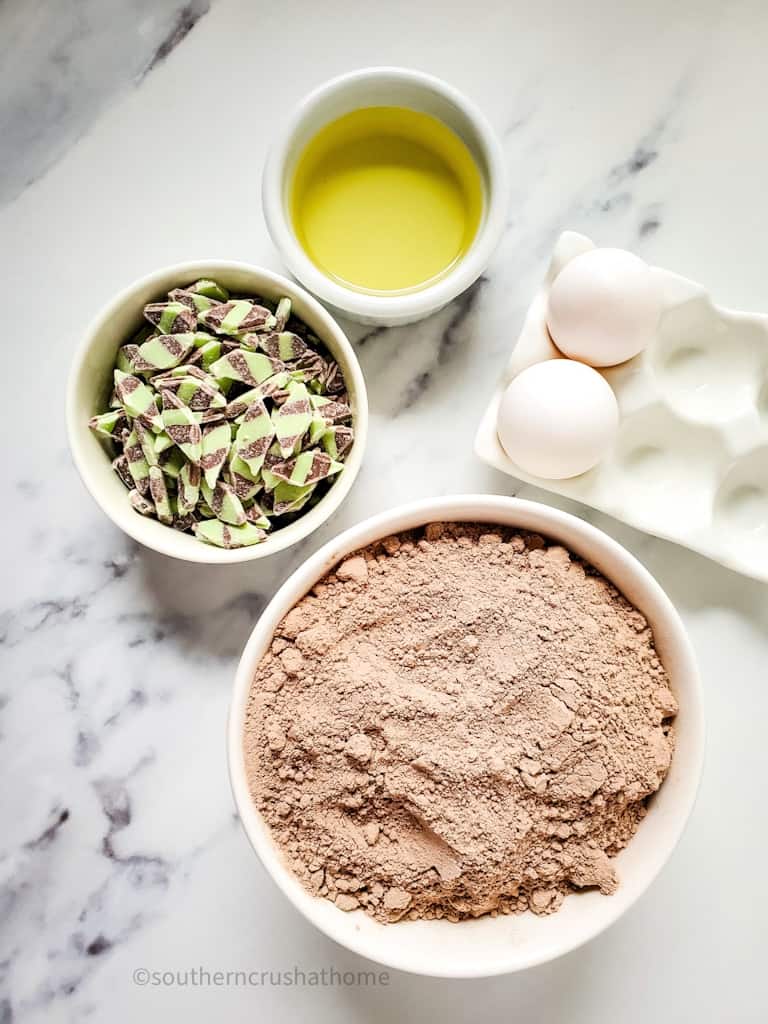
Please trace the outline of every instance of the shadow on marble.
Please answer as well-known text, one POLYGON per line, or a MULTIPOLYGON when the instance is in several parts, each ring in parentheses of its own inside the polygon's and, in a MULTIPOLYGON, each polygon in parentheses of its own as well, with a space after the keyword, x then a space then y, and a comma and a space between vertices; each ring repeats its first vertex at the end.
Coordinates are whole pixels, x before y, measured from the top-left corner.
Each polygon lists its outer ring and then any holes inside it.
POLYGON ((186 647, 198 648, 217 657, 239 657, 259 616, 282 582, 309 553, 310 540, 316 547, 318 540, 314 535, 286 551, 249 562, 225 566, 190 563, 174 559, 139 546, 136 555, 141 585, 152 608, 149 613, 154 638, 159 642, 171 636, 183 638, 186 647))
POLYGON ((171 636, 182 640, 187 651, 196 649, 216 657, 227 658, 239 656, 257 619, 271 595, 271 586, 258 580, 258 563, 230 566, 206 566, 180 562, 141 548, 138 559, 141 584, 153 609, 150 616, 152 639, 160 643, 171 636))
POLYGON ((476 475, 476 480, 482 481, 481 489, 487 492, 519 497, 555 507, 587 521, 616 539, 635 555, 655 577, 682 614, 722 609, 741 615, 762 631, 768 632, 768 585, 731 570, 704 556, 675 543, 642 532, 588 507, 520 482, 490 467, 485 467, 485 472, 476 475))
POLYGON ((446 380, 452 385, 455 375, 464 378, 476 370, 476 353, 483 339, 481 332, 475 330, 474 317, 487 277, 483 277, 442 310, 427 319, 405 327, 391 328, 383 327, 363 328, 347 320, 340 320, 342 327, 352 340, 368 386, 369 405, 372 414, 392 418, 408 411, 428 392, 433 400, 446 380))
POLYGON ((213 613, 230 605, 233 601, 250 596, 257 600, 268 590, 270 575, 265 579, 259 561, 229 566, 221 566, 187 563, 141 548, 138 553, 143 584, 163 611, 169 614, 194 618, 213 613))
POLYGON ((671 599, 684 614, 689 611, 704 611, 708 609, 726 609, 743 616, 763 631, 768 633, 768 584, 746 577, 707 558, 671 542, 655 539, 640 557, 664 588, 671 599))
MULTIPOLYGON (((391 971, 389 985, 374 989, 349 987, 341 990, 348 1001, 355 1020, 372 1024, 389 1024, 391 1020, 412 1021, 427 1019, 449 1022, 471 1019, 502 1019, 506 1007, 510 1020, 533 1020, 538 1017, 550 1021, 566 1021, 573 1007, 589 996, 599 956, 594 943, 563 958, 518 974, 473 980, 457 980, 428 978, 391 971)), ((336 959, 339 969, 368 970, 376 968, 363 958, 342 956, 337 953, 336 959)))

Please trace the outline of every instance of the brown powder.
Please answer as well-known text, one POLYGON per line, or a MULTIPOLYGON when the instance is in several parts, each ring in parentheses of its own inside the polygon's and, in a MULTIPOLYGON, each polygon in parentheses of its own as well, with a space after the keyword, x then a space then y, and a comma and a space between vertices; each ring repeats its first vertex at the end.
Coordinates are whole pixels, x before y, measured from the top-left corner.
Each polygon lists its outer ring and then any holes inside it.
POLYGON ((529 909, 538 914, 555 911, 569 892, 591 886, 610 894, 619 884, 610 858, 629 842, 668 769, 672 752, 671 718, 678 709, 646 621, 607 580, 568 551, 541 538, 485 525, 437 524, 388 538, 348 558, 324 579, 284 618, 252 684, 244 736, 250 792, 293 870, 311 892, 335 901, 342 910, 364 909, 383 922, 408 917, 459 919, 529 909))

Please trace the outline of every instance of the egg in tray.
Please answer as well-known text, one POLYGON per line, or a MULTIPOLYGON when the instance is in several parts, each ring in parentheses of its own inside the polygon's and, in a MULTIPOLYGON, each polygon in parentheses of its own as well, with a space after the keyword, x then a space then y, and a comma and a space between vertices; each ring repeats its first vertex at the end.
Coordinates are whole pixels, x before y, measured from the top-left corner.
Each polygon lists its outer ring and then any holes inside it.
POLYGON ((587 237, 566 231, 557 242, 545 281, 529 308, 520 336, 476 434, 475 452, 484 462, 518 479, 580 501, 644 531, 681 543, 745 574, 768 582, 768 316, 730 311, 714 305, 703 287, 668 271, 650 267, 625 250, 596 248, 587 237))

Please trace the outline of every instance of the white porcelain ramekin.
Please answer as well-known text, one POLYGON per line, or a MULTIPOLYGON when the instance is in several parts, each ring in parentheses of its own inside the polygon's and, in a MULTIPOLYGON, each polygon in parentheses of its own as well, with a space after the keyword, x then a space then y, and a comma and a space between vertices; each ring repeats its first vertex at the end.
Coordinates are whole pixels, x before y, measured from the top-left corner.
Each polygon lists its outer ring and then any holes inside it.
POLYGON ((626 549, 601 531, 578 518, 542 504, 506 497, 469 495, 427 499, 381 513, 342 533, 314 554, 285 582, 259 618, 243 653, 236 675, 228 729, 228 757, 231 782, 238 812, 250 842, 275 883, 306 918, 338 943, 383 965, 429 976, 478 977, 512 972, 551 960, 585 943, 618 919, 644 892, 672 854, 692 809, 703 767, 704 723, 700 683, 693 650, 677 611, 655 579, 626 549), (529 913, 453 923, 445 921, 409 921, 383 925, 360 911, 346 914, 329 901, 312 896, 290 871, 250 796, 245 768, 243 736, 247 700, 254 672, 282 618, 314 583, 349 553, 391 533, 436 521, 480 521, 536 531, 560 542, 595 566, 646 616, 680 708, 676 721, 676 747, 668 777, 650 802, 648 814, 627 847, 615 858, 621 887, 610 897, 591 890, 567 897, 558 913, 542 918, 529 913))
POLYGON ((263 209, 268 230, 285 263, 297 279, 337 313, 367 324, 395 326, 417 321, 439 310, 471 285, 484 271, 505 227, 508 203, 506 164, 500 142, 481 111, 455 88, 431 75, 409 69, 393 67, 373 67, 344 74, 324 84, 303 99, 290 116, 272 148, 264 169, 262 188, 263 209), (375 294, 348 288, 323 273, 310 259, 296 237, 290 218, 290 187, 297 160, 306 145, 322 126, 352 111, 369 106, 400 106, 429 114, 443 121, 464 141, 478 164, 485 188, 485 212, 474 243, 455 268, 425 288, 401 293, 375 294))
POLYGON ((310 534, 328 519, 349 493, 361 464, 367 436, 368 408, 365 383, 357 356, 341 328, 319 303, 289 279, 259 267, 234 261, 206 260, 166 266, 129 285, 101 311, 91 325, 75 355, 69 376, 66 405, 67 430, 73 458, 87 489, 108 517, 134 540, 162 554, 195 563, 229 564, 254 560, 285 549, 310 534), (348 389, 355 433, 354 444, 345 461, 344 469, 317 505, 285 527, 276 527, 262 544, 228 550, 215 547, 136 512, 130 505, 127 489, 114 472, 107 451, 88 426, 89 417, 105 410, 112 385, 112 372, 118 347, 141 325, 143 305, 162 298, 171 289, 201 278, 213 278, 234 292, 258 295, 275 300, 283 296, 291 297, 293 313, 309 326, 340 365, 348 389))

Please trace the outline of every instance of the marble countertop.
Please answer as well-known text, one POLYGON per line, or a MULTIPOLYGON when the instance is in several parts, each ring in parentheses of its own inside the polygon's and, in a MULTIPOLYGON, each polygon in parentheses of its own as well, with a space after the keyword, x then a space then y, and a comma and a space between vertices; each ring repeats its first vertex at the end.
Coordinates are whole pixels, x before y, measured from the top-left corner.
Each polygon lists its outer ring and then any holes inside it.
POLYGON ((764 776, 766 765, 768 589, 680 548, 576 509, 623 542, 657 575, 685 618, 702 665, 709 725, 708 755, 700 798, 679 850, 646 896, 603 937, 558 961, 516 976, 481 982, 444 982, 390 972, 387 985, 141 985, 146 971, 360 971, 369 965, 326 940, 292 910, 258 865, 234 816, 224 757, 225 719, 235 661, 260 609, 299 560, 348 523, 409 498, 460 491, 512 492, 554 501, 483 466, 471 454, 474 430, 559 231, 572 227, 605 244, 623 246, 707 285, 716 301, 739 308, 768 309, 763 245, 768 232, 765 174, 768 144, 759 104, 768 87, 765 10, 761 0, 647 0, 643 3, 483 0, 476 3, 283 0, 270 6, 240 0, 8 1, 0 7, 0 278, 4 299, 2 347, 10 366, 2 409, 4 483, 0 703, 0 1023, 187 1020, 450 1021, 645 1022, 762 1020, 766 1004, 761 977, 766 936, 764 776), (293 103, 310 87, 345 69, 384 62, 417 66, 451 80, 482 106, 502 136, 513 180, 509 224, 501 246, 481 283, 437 316, 415 327, 371 332, 350 324, 371 390, 371 438, 363 472, 340 514, 300 550, 223 571, 178 564, 135 547, 106 520, 86 494, 69 460, 63 428, 64 379, 73 348, 94 311, 125 283, 159 265, 187 258, 220 256, 280 267, 259 212, 260 171, 269 140, 293 103))

